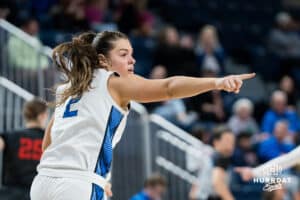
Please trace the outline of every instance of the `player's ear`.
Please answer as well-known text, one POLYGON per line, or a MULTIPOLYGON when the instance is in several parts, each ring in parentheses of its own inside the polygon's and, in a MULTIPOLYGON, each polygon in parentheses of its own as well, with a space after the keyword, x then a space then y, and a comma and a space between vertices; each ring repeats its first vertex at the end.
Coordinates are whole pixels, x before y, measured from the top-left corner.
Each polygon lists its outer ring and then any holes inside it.
POLYGON ((110 67, 111 66, 109 60, 102 54, 98 54, 98 58, 100 66, 108 70, 110 67))

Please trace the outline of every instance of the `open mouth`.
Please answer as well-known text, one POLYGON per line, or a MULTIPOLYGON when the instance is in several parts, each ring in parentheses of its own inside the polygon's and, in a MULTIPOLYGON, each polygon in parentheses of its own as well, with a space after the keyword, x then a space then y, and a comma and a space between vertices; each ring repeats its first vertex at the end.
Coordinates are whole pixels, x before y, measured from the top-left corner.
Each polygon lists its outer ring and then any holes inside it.
POLYGON ((135 71, 132 69, 127 70, 132 73, 135 71))

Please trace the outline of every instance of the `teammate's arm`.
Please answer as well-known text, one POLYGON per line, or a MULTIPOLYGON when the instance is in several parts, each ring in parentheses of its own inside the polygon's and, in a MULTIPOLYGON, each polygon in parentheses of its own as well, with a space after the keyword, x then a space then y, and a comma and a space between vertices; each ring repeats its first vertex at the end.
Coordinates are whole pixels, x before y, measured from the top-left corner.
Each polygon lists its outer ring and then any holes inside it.
POLYGON ((0 151, 3 151, 5 147, 5 142, 3 138, 1 136, 0 139, 0 151))
POLYGON ((54 119, 54 115, 53 115, 49 123, 48 124, 46 129, 45 132, 42 144, 42 151, 44 152, 47 147, 51 144, 51 129, 53 125, 54 119))
POLYGON ((221 199, 226 200, 234 200, 234 198, 229 189, 226 183, 226 172, 223 168, 219 167, 215 167, 213 170, 212 175, 212 179, 213 187, 216 192, 221 198, 221 199))
POLYGON ((129 75, 125 77, 116 77, 114 76, 110 77, 108 85, 109 90, 114 98, 122 104, 120 105, 125 105, 131 100, 144 103, 149 102, 161 101, 176 98, 182 98, 194 96, 211 90, 224 90, 230 92, 234 92, 238 93, 241 87, 244 80, 249 79, 254 77, 256 75, 253 73, 251 74, 233 75, 220 78, 197 78, 182 76, 176 76, 164 79, 156 79, 154 80, 146 79, 136 75, 129 75))
POLYGON ((235 171, 239 173, 243 179, 245 181, 249 181, 251 178, 256 177, 262 177, 266 175, 265 172, 270 170, 264 170, 275 166, 279 166, 280 167, 284 170, 289 168, 295 165, 300 163, 300 146, 288 153, 271 160, 255 168, 243 167, 239 167, 235 168, 235 171))

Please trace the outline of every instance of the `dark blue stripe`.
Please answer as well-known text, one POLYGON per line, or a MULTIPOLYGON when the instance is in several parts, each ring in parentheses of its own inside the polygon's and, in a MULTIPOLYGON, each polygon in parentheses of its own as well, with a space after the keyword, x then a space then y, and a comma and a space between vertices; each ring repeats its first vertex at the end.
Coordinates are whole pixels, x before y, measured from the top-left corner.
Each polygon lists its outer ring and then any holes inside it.
MULTIPOLYGON (((112 141, 114 136, 117 129, 120 124, 123 117, 122 113, 119 111, 114 107, 112 107, 109 116, 102 145, 98 158, 96 167, 94 171, 98 174, 104 177, 107 175, 110 169, 112 160, 113 153, 112 148, 112 141)), ((93 184, 91 199, 92 200, 102 200, 103 196, 103 189, 97 185, 93 184)))

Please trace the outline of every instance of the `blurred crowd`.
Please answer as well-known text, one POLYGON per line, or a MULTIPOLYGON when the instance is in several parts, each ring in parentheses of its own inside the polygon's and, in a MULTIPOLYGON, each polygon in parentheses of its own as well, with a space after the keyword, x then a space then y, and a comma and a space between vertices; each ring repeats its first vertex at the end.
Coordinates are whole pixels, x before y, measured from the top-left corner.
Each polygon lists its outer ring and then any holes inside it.
MULTIPOLYGON (((299 96, 299 89, 297 84, 300 80, 300 25, 299 17, 293 12, 281 12, 282 5, 276 1, 266 6, 270 10, 260 10, 260 1, 254 1, 241 6, 238 1, 231 0, 223 7, 214 1, 207 2, 197 1, 187 1, 183 3, 179 1, 116 0, 111 1, 105 0, 5 0, 0 2, 0 17, 5 19, 21 28, 25 32, 36 38, 37 43, 47 45, 52 47, 62 42, 70 39, 73 34, 89 30, 93 30, 97 32, 104 30, 120 30, 128 35, 132 44, 136 61, 135 72, 142 76, 153 79, 157 79, 177 75, 185 75, 201 77, 217 77, 226 75, 230 73, 257 72, 257 77, 252 81, 237 95, 218 91, 214 91, 191 98, 180 100, 173 100, 145 105, 149 111, 160 115, 199 138, 205 143, 210 144, 214 137, 214 126, 224 124, 229 127, 236 141, 230 157, 232 166, 254 166, 291 151, 300 141, 299 96), (210 9, 215 12, 215 16, 224 16, 224 20, 217 20, 202 9, 195 14, 192 10, 205 5, 210 9), (233 14, 243 8, 249 24, 238 18, 239 14, 233 14), (191 18, 186 17, 184 12, 191 13, 191 18), (227 22, 232 25, 225 26, 227 22), (227 16, 232 14, 231 18, 227 16)), ((8 50, 31 53, 30 51, 20 50, 18 41, 12 38, 8 45, 8 50)), ((25 63, 23 57, 17 54, 21 60, 11 59, 17 65, 26 65, 30 68, 38 64, 33 62, 25 63)), ((298 175, 299 170, 289 172, 298 175)), ((32 54, 25 57, 34 57, 32 54)))

